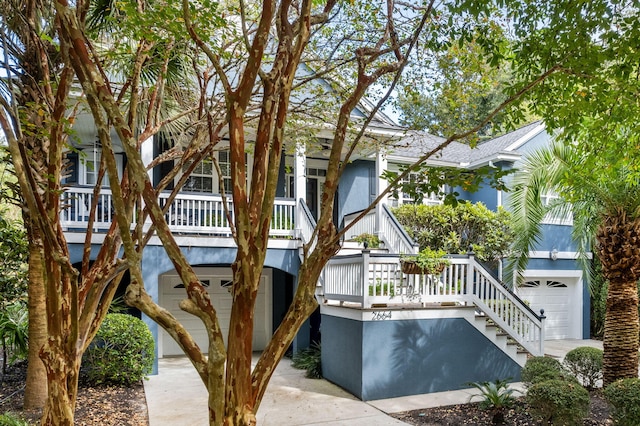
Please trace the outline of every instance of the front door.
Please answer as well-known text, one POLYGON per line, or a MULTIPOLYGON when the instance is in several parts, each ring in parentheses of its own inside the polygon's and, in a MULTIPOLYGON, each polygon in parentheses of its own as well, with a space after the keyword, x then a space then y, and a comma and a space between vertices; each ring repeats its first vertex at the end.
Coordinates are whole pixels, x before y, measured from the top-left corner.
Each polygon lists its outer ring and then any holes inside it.
POLYGON ((306 202, 310 212, 315 220, 317 220, 319 211, 320 199, 319 201, 320 193, 320 183, 319 179, 312 177, 307 177, 306 184, 306 202))

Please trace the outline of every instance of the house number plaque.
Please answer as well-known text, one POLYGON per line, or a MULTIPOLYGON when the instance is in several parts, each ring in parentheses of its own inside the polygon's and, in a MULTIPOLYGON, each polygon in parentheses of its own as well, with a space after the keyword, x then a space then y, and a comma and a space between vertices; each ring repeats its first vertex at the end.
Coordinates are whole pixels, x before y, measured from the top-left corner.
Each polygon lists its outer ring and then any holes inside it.
POLYGON ((392 315, 392 313, 389 309, 389 311, 373 311, 372 314, 372 320, 376 321, 380 321, 384 320, 391 319, 392 315))

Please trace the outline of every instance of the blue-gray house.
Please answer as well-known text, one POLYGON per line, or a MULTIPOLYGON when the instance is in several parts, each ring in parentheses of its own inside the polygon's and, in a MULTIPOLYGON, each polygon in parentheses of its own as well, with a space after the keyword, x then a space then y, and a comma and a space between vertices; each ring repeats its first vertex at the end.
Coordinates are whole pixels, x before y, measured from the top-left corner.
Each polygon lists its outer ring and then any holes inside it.
MULTIPOLYGON (((588 293, 570 236, 571 220, 545 224, 545 239, 531 257, 524 286, 511 291, 470 256, 452 256, 452 263, 439 274, 425 275, 403 272, 399 256, 416 252, 416 247, 390 212, 388 207, 409 201, 400 194, 397 199, 387 198, 352 226, 349 236, 366 232, 378 234, 383 248, 367 250, 353 242, 345 242, 342 251, 329 262, 318 285, 319 311, 299 334, 294 347, 305 347, 321 332, 324 376, 361 398, 367 400, 461 388, 468 382, 510 378, 517 380, 528 354, 543 354, 544 340, 589 337, 588 293), (538 315, 543 307, 546 319, 538 315)), ((300 148, 283 163, 271 228, 271 237, 256 308, 253 344, 257 352, 264 347, 281 320, 293 296, 300 259, 300 245, 309 238, 314 225, 328 161, 322 150, 309 153, 300 148)), ((218 188, 227 188, 228 154, 223 148, 215 153, 223 175, 220 179, 211 162, 204 161, 188 179, 182 191, 168 209, 167 220, 188 259, 208 289, 224 330, 228 323, 232 299, 228 289, 235 248, 218 188)), ((419 133, 403 134, 391 120, 379 113, 368 134, 371 138, 404 135, 383 151, 361 152, 347 167, 340 183, 334 217, 336 224, 349 225, 385 187, 386 181, 379 176, 383 170, 401 167, 441 141, 435 136, 419 133)), ((95 175, 100 156, 100 147, 82 142, 91 139, 92 126, 78 119, 76 146, 84 155, 71 154, 72 169, 66 194, 68 208, 62 213, 73 258, 80 263, 95 175)), ((473 148, 454 142, 429 163, 470 169, 490 163, 497 167, 512 168, 531 150, 550 141, 542 123, 534 123, 473 148)), ((178 308, 185 289, 158 239, 152 239, 143 252, 143 270, 147 292, 161 305, 178 317, 203 348, 207 337, 200 321, 178 308)), ((180 348, 157 325, 143 316, 156 338, 158 358, 182 354, 180 348)), ((98 232, 110 227, 109 191, 103 187, 93 225, 98 232)), ((487 188, 465 197, 493 208, 505 204, 508 194, 487 188)), ((162 137, 143 147, 143 156, 148 162, 167 148, 162 137)), ((157 167, 149 172, 156 182, 162 178, 163 170, 157 167)), ((94 233, 92 244, 101 244, 101 232, 94 233)), ((437 198, 426 198, 425 203, 440 203, 437 198)), ((123 154, 119 154, 121 166, 127 161, 123 154)))

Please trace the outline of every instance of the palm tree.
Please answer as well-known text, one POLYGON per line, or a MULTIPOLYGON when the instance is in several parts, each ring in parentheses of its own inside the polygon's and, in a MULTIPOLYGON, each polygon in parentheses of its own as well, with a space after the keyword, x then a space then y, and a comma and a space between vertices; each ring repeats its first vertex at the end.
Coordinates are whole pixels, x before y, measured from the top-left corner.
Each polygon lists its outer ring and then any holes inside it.
POLYGON ((510 202, 516 229, 515 256, 511 267, 519 272, 525 270, 529 251, 535 248, 541 240, 542 232, 541 221, 548 215, 558 218, 571 214, 573 218, 573 238, 577 243, 579 251, 584 254, 592 248, 602 264, 602 272, 609 285, 606 306, 604 341, 604 360, 603 373, 605 386, 621 378, 638 377, 638 356, 639 336, 637 283, 640 276, 640 189, 638 179, 620 153, 593 153, 594 141, 588 147, 576 141, 563 143, 558 139, 549 146, 534 152, 528 157, 515 177, 510 202), (543 203, 542 196, 553 192, 559 196, 548 203, 543 203))

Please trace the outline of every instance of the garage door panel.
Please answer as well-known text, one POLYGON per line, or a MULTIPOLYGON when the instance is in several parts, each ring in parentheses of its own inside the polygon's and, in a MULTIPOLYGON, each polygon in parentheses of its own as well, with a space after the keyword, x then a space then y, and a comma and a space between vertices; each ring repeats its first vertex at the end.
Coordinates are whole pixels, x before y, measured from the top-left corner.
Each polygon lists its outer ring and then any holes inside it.
MULTIPOLYGON (((186 298, 185 288, 180 284, 180 279, 174 275, 164 275, 160 281, 160 297, 161 305, 167 309, 181 322, 197 343, 205 352, 208 344, 208 337, 204 325, 200 319, 180 309, 179 305, 180 301, 186 298)), ((207 287, 211 300, 212 305, 216 311, 220 324, 222 334, 226 343, 227 339, 233 299, 228 289, 222 285, 231 279, 230 276, 208 275, 201 270, 197 273, 209 286, 207 287)), ((255 320, 253 344, 255 350, 262 350, 266 345, 271 335, 271 313, 270 282, 266 276, 262 276, 255 308, 255 320)), ((162 355, 167 356, 184 354, 176 342, 163 329, 162 334, 162 355)))
POLYGON ((518 294, 524 301, 528 302, 530 306, 536 313, 543 309, 546 317, 545 322, 545 335, 547 339, 559 339, 581 337, 571 335, 574 325, 580 318, 573 318, 574 314, 573 304, 578 303, 582 304, 580 300, 573 300, 571 295, 575 294, 575 288, 578 284, 574 281, 565 279, 549 278, 536 278, 535 281, 527 281, 528 287, 522 287, 518 288, 518 294))

